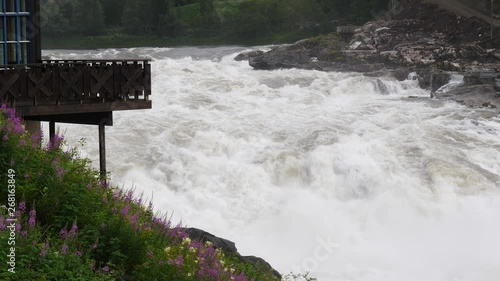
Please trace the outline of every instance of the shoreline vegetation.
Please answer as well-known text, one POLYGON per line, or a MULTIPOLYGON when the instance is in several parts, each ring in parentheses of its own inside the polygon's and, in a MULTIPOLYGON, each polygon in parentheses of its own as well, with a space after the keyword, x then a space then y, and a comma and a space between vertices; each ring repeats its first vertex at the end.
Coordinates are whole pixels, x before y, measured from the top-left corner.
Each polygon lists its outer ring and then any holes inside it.
POLYGON ((360 24, 369 20, 380 11, 388 9, 389 0, 355 0, 351 1, 335 0, 125 0, 41 0, 41 17, 44 48, 68 49, 134 47, 164 47, 194 45, 260 45, 290 43, 301 39, 334 31, 337 25, 348 24, 360 24))
POLYGON ((155 35, 133 35, 122 33, 114 33, 106 35, 95 35, 68 37, 63 39, 51 37, 44 37, 42 40, 42 49, 72 49, 76 50, 95 49, 120 48, 157 47, 165 47, 204 46, 218 46, 225 45, 252 46, 278 44, 289 44, 308 37, 314 36, 317 34, 307 33, 297 33, 291 32, 274 35, 269 35, 265 37, 248 39, 241 39, 237 40, 229 38, 192 36, 168 38, 170 37, 162 37, 155 35))
POLYGON ((311 281, 316 279, 307 276, 290 274, 281 278, 272 268, 261 261, 245 262, 241 256, 226 252, 214 242, 189 237, 189 230, 171 221, 167 215, 159 212, 141 196, 136 196, 133 189, 126 190, 113 186, 99 177, 99 172, 91 167, 90 160, 79 157, 78 148, 63 150, 64 137, 56 135, 53 141, 44 145, 42 133, 30 134, 24 130, 21 119, 16 115, 15 110, 2 105, 0 111, 0 182, 5 185, 0 190, 0 203, 8 208, 0 208, 0 263, 3 267, 0 271, 0 280, 173 280, 180 281, 241 280, 271 281, 278 280, 302 280, 311 281))

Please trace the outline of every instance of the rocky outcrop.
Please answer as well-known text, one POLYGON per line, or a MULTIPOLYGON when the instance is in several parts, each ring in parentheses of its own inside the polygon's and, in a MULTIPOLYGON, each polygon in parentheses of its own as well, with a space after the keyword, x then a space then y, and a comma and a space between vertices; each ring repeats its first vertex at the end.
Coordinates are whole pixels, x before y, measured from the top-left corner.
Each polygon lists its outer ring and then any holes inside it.
MULTIPOLYGON (((399 80, 407 78, 409 73, 415 72, 422 88, 430 89, 434 92, 449 81, 449 71, 465 71, 472 68, 480 68, 486 64, 490 72, 480 71, 465 72, 465 86, 480 85, 489 85, 494 90, 500 90, 500 30, 495 28, 491 39, 489 23, 474 17, 464 18, 443 10, 437 9, 437 5, 423 3, 419 0, 406 1, 403 10, 383 20, 368 22, 354 32, 353 36, 347 39, 335 34, 302 40, 294 44, 276 47, 270 51, 249 58, 249 64, 256 69, 267 70, 282 68, 298 68, 328 71, 349 71, 371 73, 390 72, 399 80)), ((490 101, 479 102, 480 96, 475 94, 476 101, 463 100, 464 104, 490 104, 490 101)), ((475 87, 476 91, 487 89, 475 87)), ((471 90, 464 88, 465 92, 471 90)))
POLYGON ((438 92, 434 93, 434 97, 439 99, 452 100, 460 103, 470 107, 488 107, 493 108, 500 109, 500 94, 492 86, 488 85, 474 85, 470 86, 465 86, 454 89, 447 92, 441 93, 438 92))
POLYGON ((219 249, 223 252, 228 255, 236 256, 239 260, 246 263, 250 263, 261 269, 269 271, 275 276, 279 279, 281 279, 281 274, 277 271, 267 262, 261 258, 253 256, 243 256, 238 253, 235 243, 226 239, 220 238, 212 234, 200 229, 192 228, 184 228, 186 234, 192 239, 205 243, 209 241, 217 249, 219 249))

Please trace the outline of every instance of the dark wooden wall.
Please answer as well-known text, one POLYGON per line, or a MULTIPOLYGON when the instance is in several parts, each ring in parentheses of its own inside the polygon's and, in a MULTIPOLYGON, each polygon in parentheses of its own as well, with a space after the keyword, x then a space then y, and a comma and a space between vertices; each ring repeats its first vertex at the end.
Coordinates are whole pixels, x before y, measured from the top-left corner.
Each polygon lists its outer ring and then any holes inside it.
POLYGON ((30 35, 31 47, 31 54, 29 63, 42 63, 41 31, 41 17, 40 0, 30 0, 30 11, 31 15, 30 20, 30 30, 28 31, 30 35))

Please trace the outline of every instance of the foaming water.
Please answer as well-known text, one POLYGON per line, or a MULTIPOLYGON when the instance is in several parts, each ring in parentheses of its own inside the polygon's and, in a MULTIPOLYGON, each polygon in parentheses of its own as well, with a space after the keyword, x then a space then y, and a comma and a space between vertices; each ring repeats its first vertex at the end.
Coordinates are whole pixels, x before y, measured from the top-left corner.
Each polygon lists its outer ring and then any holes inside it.
MULTIPOLYGON (((500 258, 500 118, 495 111, 464 108, 457 104, 431 100, 427 91, 419 89, 415 80, 399 82, 389 77, 373 78, 354 73, 329 73, 301 70, 253 71, 246 62, 233 61, 234 54, 245 49, 238 47, 213 48, 147 48, 88 51, 50 51, 45 53, 56 58, 76 58, 84 54, 91 58, 117 58, 147 56, 153 59, 153 110, 115 112, 115 125, 107 130, 108 167, 115 183, 131 186, 153 199, 157 209, 174 214, 174 218, 234 241, 242 253, 262 256, 281 272, 309 271, 320 280, 413 280, 417 281, 500 280, 498 265, 500 258)), ((75 144, 83 135, 88 139, 83 154, 97 160, 97 127, 63 126, 69 143, 75 144)))

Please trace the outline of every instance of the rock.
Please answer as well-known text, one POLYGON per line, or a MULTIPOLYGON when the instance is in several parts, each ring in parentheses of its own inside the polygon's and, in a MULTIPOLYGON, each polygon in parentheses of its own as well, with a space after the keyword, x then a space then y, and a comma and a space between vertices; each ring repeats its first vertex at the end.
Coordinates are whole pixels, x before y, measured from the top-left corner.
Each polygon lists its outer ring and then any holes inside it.
POLYGON ((469 85, 486 84, 500 90, 500 36, 495 36, 491 41, 488 35, 489 23, 477 18, 463 18, 444 10, 439 10, 436 5, 427 4, 420 0, 412 0, 404 2, 404 8, 400 13, 381 20, 369 22, 358 28, 350 38, 344 38, 340 35, 332 34, 303 40, 291 45, 278 47, 268 52, 249 58, 249 64, 256 69, 268 70, 282 68, 297 68, 327 71, 348 71, 370 73, 390 72, 400 81, 407 79, 409 73, 416 72, 420 88, 435 90, 449 82, 450 77, 447 73, 438 74, 437 70, 461 72, 471 65, 488 65, 491 73, 477 72, 466 74, 465 83, 469 85))
POLYGON ((260 50, 255 50, 257 51, 249 51, 238 54, 234 59, 236 61, 242 61, 249 60, 249 59, 254 57, 261 56, 264 52, 260 50))
POLYGON ((474 85, 470 86, 465 86, 454 89, 444 93, 434 93, 434 97, 438 99, 452 100, 460 103, 470 107, 488 107, 500 109, 500 93, 496 92, 492 86, 488 85, 474 85))
POLYGON ((433 92, 437 91, 438 89, 447 84, 450 82, 451 74, 446 72, 433 72, 431 75, 431 80, 430 85, 432 93, 433 92))
POLYGON ((282 277, 280 273, 272 268, 271 265, 261 258, 260 258, 253 256, 243 256, 239 259, 242 261, 248 263, 254 264, 261 268, 263 268, 272 272, 274 276, 281 280, 282 277))
POLYGON ((482 84, 489 85, 495 88, 500 88, 497 81, 500 81, 500 74, 493 67, 485 66, 471 66, 466 68, 466 71, 464 77, 464 83, 466 86, 475 85, 480 85, 482 84))
POLYGON ((212 243, 215 248, 220 249, 224 252, 230 254, 235 254, 237 253, 237 249, 234 242, 221 238, 217 237, 214 235, 202 230, 194 228, 185 228, 185 230, 188 235, 191 239, 194 239, 204 243, 208 241, 212 243))
POLYGON ((191 239, 206 243, 207 241, 211 242, 216 249, 220 249, 222 251, 226 254, 235 256, 241 261, 246 263, 250 263, 262 270, 266 270, 273 274, 277 279, 281 280, 281 274, 277 271, 267 262, 263 259, 258 257, 252 256, 241 256, 238 252, 234 242, 221 238, 217 237, 214 235, 203 230, 194 228, 184 228, 185 232, 191 239))
POLYGON ((335 34, 329 34, 299 41, 291 45, 280 46, 275 48, 270 51, 249 59, 249 64, 256 69, 263 70, 270 70, 282 68, 299 68, 306 69, 329 70, 333 70, 336 63, 343 62, 345 59, 342 52, 345 46, 343 39, 335 34))
POLYGON ((376 88, 380 94, 381 93, 382 95, 386 95, 390 94, 388 87, 386 86, 380 78, 377 78, 376 83, 376 88))

